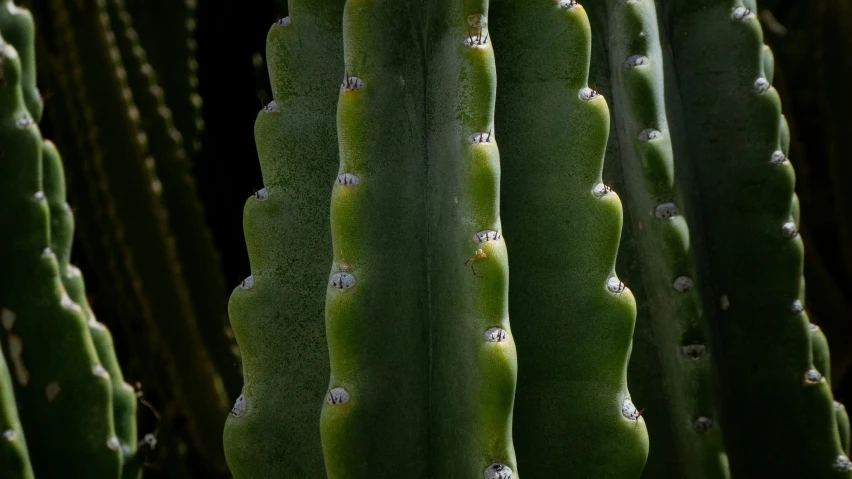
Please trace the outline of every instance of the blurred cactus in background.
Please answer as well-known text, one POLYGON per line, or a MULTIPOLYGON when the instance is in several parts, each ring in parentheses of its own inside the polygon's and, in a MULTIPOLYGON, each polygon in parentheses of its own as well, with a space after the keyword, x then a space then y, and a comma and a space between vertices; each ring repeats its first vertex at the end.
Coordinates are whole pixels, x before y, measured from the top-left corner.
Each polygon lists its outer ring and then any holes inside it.
POLYGON ((520 477, 655 478, 851 478, 849 418, 842 402, 852 390, 852 308, 848 298, 852 245, 844 183, 851 177, 842 143, 850 97, 840 86, 852 82, 852 1, 835 1, 735 0, 262 0, 239 5, 203 0, 0 0, 0 449, 0 476, 25 479, 76 476, 97 478, 267 478, 450 477, 508 479, 520 477))

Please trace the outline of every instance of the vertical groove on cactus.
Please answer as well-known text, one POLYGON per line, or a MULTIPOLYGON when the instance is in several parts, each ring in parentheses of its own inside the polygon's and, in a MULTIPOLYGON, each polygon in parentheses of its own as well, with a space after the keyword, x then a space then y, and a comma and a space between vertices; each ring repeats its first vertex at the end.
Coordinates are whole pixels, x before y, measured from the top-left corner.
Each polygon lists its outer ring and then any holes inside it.
POLYGON ((717 411, 709 329, 703 310, 691 237, 682 190, 675 170, 673 136, 680 132, 669 125, 664 66, 667 60, 661 47, 657 11, 653 1, 628 2, 610 0, 585 2, 594 21, 596 51, 592 60, 608 66, 605 74, 593 78, 611 92, 613 108, 613 137, 607 157, 606 177, 613 177, 614 187, 624 193, 628 223, 623 233, 618 263, 640 304, 630 366, 631 391, 637 403, 646 408, 651 446, 643 477, 725 478, 729 476, 717 411))
POLYGON ((73 56, 69 61, 80 76, 81 104, 87 105, 86 122, 94 135, 92 143, 100 146, 91 151, 92 164, 101 177, 116 214, 117 239, 123 252, 123 266, 130 277, 134 295, 143 308, 143 317, 167 345, 180 381, 169 386, 182 391, 191 407, 187 409, 190 433, 210 460, 217 464, 224 464, 219 436, 226 414, 226 398, 219 378, 213 370, 198 334, 180 265, 176 260, 175 243, 168 230, 168 216, 162 204, 161 191, 162 185, 147 154, 147 138, 140 125, 139 111, 134 106, 132 93, 127 85, 127 73, 122 67, 104 0, 94 0, 83 5, 53 1, 57 34, 65 37, 71 52, 86 51, 85 55, 73 56))
POLYGON ((161 182, 162 198, 168 212, 169 226, 175 240, 177 256, 180 260, 198 327, 216 370, 221 376, 229 396, 234 399, 238 396, 242 380, 234 346, 227 335, 228 323, 224 280, 220 271, 219 256, 205 221, 203 207, 198 199, 196 186, 190 171, 189 159, 181 141, 181 134, 174 126, 171 110, 166 106, 163 91, 158 85, 158 76, 147 60, 147 53, 141 46, 130 16, 125 9, 123 0, 108 0, 107 8, 116 38, 116 43, 127 72, 127 82, 144 123, 150 153, 156 168, 157 180, 161 182))
POLYGON ((644 419, 632 402, 627 387, 626 374, 636 311, 632 294, 615 274, 614 265, 622 223, 622 209, 619 197, 600 181, 609 128, 609 113, 605 99, 588 85, 591 49, 591 28, 584 8, 574 1, 539 0, 527 2, 493 1, 491 31, 494 35, 499 83, 497 95, 496 129, 501 147, 503 176, 503 217, 511 261, 510 311, 519 360, 518 389, 514 415, 515 441, 520 469, 531 477, 572 474, 581 477, 638 477, 649 453, 644 419))
MULTIPOLYGON (((262 109, 255 124, 255 135, 265 186, 246 202, 244 213, 244 228, 252 272, 232 293, 229 305, 231 323, 241 351, 244 374, 243 393, 236 402, 224 430, 224 444, 229 465, 236 479, 287 477, 326 478, 320 438, 319 405, 325 393, 330 369, 323 316, 328 268, 332 258, 329 218, 330 193, 339 165, 335 126, 338 84, 344 72, 341 25, 344 0, 292 0, 289 16, 272 25, 267 38, 267 59, 274 100, 262 109)), ((338 177, 336 184, 354 185, 359 180, 351 175, 338 177)))
POLYGON ((60 281, 60 270, 56 255, 50 248, 49 210, 42 184, 42 142, 40 133, 25 105, 21 85, 23 68, 21 61, 33 61, 32 57, 20 59, 13 47, 0 41, 0 113, 0 158, 0 177, 4 182, 0 192, 0 224, 7 225, 14 234, 0 236, 0 264, 4 265, 0 279, 0 313, 6 350, 17 392, 20 420, 27 432, 27 445, 35 472, 40 476, 57 477, 64 475, 69 464, 75 464, 75 472, 85 477, 119 478, 121 468, 120 444, 115 435, 112 398, 109 375, 100 363, 81 308, 69 298, 60 281))
POLYGON ((715 341, 715 360, 722 387, 722 422, 733 477, 848 477, 852 466, 841 449, 830 387, 814 367, 807 318, 801 299, 803 245, 798 233, 793 191, 794 173, 786 158, 788 142, 777 93, 771 85, 768 58, 763 52, 762 33, 754 12, 754 1, 746 5, 734 0, 668 1, 669 31, 688 141, 688 162, 695 168, 703 235, 701 263, 702 288, 715 341), (802 418, 790 418, 789 411, 808 411, 802 418))

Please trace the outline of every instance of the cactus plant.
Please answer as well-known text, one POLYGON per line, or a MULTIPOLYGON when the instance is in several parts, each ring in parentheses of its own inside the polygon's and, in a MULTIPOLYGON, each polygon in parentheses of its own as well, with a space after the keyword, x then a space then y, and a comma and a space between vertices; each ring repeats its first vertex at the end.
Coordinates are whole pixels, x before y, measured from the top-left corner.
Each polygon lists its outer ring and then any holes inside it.
POLYGON ((88 477, 139 477, 139 464, 136 460, 136 395, 123 381, 115 359, 109 334, 86 306, 81 273, 68 263, 73 227, 70 208, 65 202, 61 159, 51 143, 43 141, 33 118, 41 114, 40 100, 34 104, 24 91, 33 91, 34 71, 32 20, 27 11, 18 9, 9 2, 0 6, 0 36, 7 30, 17 33, 13 37, 27 55, 19 57, 16 48, 0 39, 0 103, 3 111, 0 130, 0 175, 4 182, 0 225, 16 234, 3 236, 0 259, 4 267, 0 280, 0 311, 4 358, 0 367, 2 387, 2 474, 17 478, 60 477, 66 472, 68 463, 75 463, 77 472, 88 477), (9 24, 31 31, 23 35, 9 24), (16 417, 15 403, 21 420, 16 417))
MULTIPOLYGON (((342 20, 345 74, 337 109, 340 168, 332 193, 331 219, 334 256, 326 301, 326 322, 332 375, 320 422, 329 477, 405 474, 467 475, 490 470, 476 435, 476 419, 487 416, 497 427, 491 431, 493 465, 538 476, 569 469, 585 477, 654 477, 725 477, 768 473, 847 477, 842 406, 833 412, 824 345, 811 339, 802 303, 801 242, 797 234, 798 215, 787 152, 789 137, 772 85, 773 57, 762 43, 754 5, 728 1, 586 1, 491 2, 471 2, 455 6, 433 1, 425 7, 376 1, 348 1, 342 20), (478 308, 501 317, 501 238, 494 184, 497 141, 502 145, 503 183, 502 204, 512 275, 508 296, 514 331, 492 319, 496 337, 518 345, 518 389, 514 415, 515 461, 496 394, 511 402, 513 362, 494 361, 465 339, 483 318, 478 308), (807 408, 810 418, 771 435, 772 447, 786 451, 782 461, 742 446, 765 433, 771 418, 790 408, 807 408), (483 247, 465 253, 460 230, 479 225, 483 247), (474 67, 494 39, 496 54, 497 98, 490 66, 474 67), (635 354, 626 375, 636 305, 625 283, 635 286, 639 313, 635 354), (643 410, 648 407, 652 452, 647 466, 643 410), (475 392, 489 374, 496 374, 487 402, 475 392), (628 223, 621 236, 621 206, 613 187, 624 195, 628 223), (782 396, 762 406, 761 390, 775 390, 782 396), (618 263, 624 283, 614 271, 615 252, 621 239, 618 263), (456 141, 467 128, 472 148, 456 141), (755 358, 747 342, 759 343, 762 355, 755 358), (422 348, 428 336, 431 347, 426 360, 422 348), (805 436, 809 447, 793 446, 805 436), (459 377, 444 382, 450 369, 459 377), (457 263, 470 267, 466 278, 457 263)), ((278 88, 274 105, 260 114, 259 126, 273 115, 304 128, 308 124, 278 88)), ((248 384, 228 427, 248 422, 265 400, 251 392, 263 386, 248 384)), ((318 7, 304 1, 274 31, 306 32, 318 7)), ((278 140, 294 149, 280 164, 307 167, 322 158, 305 140, 289 141, 278 140)), ((246 220, 250 246, 260 224, 250 218, 265 206, 250 199, 246 220)), ((291 70, 288 96, 313 87, 291 70)), ((248 345, 275 341, 243 329, 236 336, 248 345)), ((231 305, 263 301, 238 287, 231 305)), ((251 310, 231 307, 237 323, 245 322, 251 310)), ((300 207, 305 225, 323 215, 300 207)), ((277 84, 286 73, 274 63, 270 70, 277 84)), ((269 262, 269 248, 249 250, 269 262)), ((287 188, 308 183, 291 175, 287 188)), ((264 130, 258 145, 270 143, 269 130, 264 130)), ((275 168, 261 150, 265 170, 275 168)), ((294 238, 305 233, 288 225, 294 238)))
POLYGON ((312 0, 291 4, 290 13, 299 20, 293 25, 287 16, 275 23, 269 31, 266 52, 274 98, 259 114, 254 129, 266 186, 249 198, 244 209, 245 234, 253 272, 233 292, 229 306, 232 327, 241 350, 245 384, 226 424, 224 438, 227 460, 235 477, 323 477, 325 469, 320 438, 318 404, 322 400, 329 371, 327 347, 322 319, 328 266, 332 258, 328 214, 330 202, 329 188, 338 166, 335 133, 336 84, 343 74, 341 32, 342 1, 312 0))
MULTIPOLYGON (((269 29, 266 51, 274 99, 257 114, 255 136, 265 183, 244 205, 244 227, 252 271, 232 292, 228 312, 242 354, 244 384, 224 427, 224 456, 236 479, 263 477, 563 477, 626 478, 851 477, 849 417, 832 395, 828 342, 804 310, 803 247, 790 153, 790 131, 773 84, 776 59, 764 43, 753 0, 724 0, 291 0, 288 14, 269 29)), ((121 227, 104 234, 90 228, 83 236, 106 247, 105 275, 142 318, 125 322, 159 338, 178 406, 190 412, 189 434, 216 468, 221 460, 218 437, 229 360, 227 342, 216 336, 216 300, 202 309, 192 300, 217 288, 215 279, 194 290, 190 279, 217 269, 188 174, 187 117, 172 123, 155 71, 144 51, 163 40, 138 35, 123 0, 95 0, 74 4, 53 0, 49 17, 69 51, 52 59, 63 114, 77 118, 58 130, 79 149, 71 153, 85 182, 83 204, 121 227)), ((73 219, 67 209, 60 156, 29 119, 42 111, 32 68, 32 22, 0 12, 0 27, 23 44, 0 52, 0 160, 0 178, 11 178, 0 214, 3 224, 22 224, 23 237, 0 238, 0 256, 14 266, 0 278, 3 321, 0 372, 0 456, 16 478, 60 474, 44 454, 60 421, 79 438, 75 452, 98 477, 137 477, 135 398, 123 381, 109 333, 93 317, 78 270, 69 264, 73 219), (63 337, 59 354, 28 355, 63 337), (89 409, 79 418, 60 408, 82 401, 89 409), (84 387, 68 390, 77 374, 84 387)), ((183 50, 152 58, 152 63, 187 65, 183 50)), ((185 27, 189 1, 176 3, 173 24, 185 27)), ((184 74, 168 89, 186 97, 184 74)), ((132 2, 144 27, 146 5, 132 2)), ((226 385, 233 397, 235 374, 226 385)))

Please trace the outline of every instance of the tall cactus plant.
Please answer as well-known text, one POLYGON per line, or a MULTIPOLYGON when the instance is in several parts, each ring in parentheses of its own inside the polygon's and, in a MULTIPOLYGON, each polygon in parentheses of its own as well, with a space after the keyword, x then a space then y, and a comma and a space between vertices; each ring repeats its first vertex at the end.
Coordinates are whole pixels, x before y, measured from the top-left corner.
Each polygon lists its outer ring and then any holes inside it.
MULTIPOLYGON (((799 209, 789 157, 790 132, 773 85, 774 57, 763 41, 754 1, 728 0, 367 0, 294 0, 266 37, 273 100, 258 113, 254 131, 266 185, 246 202, 243 221, 253 271, 233 290, 228 309, 243 356, 244 384, 224 427, 224 455, 235 477, 449 477, 508 479, 520 477, 658 478, 851 477, 849 417, 831 395, 828 341, 805 313, 799 209)), ((0 31, 14 47, 0 40, 0 220, 17 233, 0 237, 0 472, 16 478, 60 477, 73 459, 88 477, 139 477, 141 460, 136 451, 135 393, 124 383, 109 333, 93 317, 79 270, 69 264, 73 226, 59 153, 34 126, 43 106, 35 88, 31 17, 8 2, 0 4, 0 31)), ((86 202, 122 227, 99 238, 112 248, 105 263, 150 329, 165 339, 175 367, 169 376, 190 415, 190 434, 216 466, 225 389, 219 379, 231 360, 214 355, 230 346, 197 325, 198 318, 216 315, 189 300, 217 287, 191 289, 186 279, 216 268, 186 245, 207 244, 185 166, 187 144, 176 129, 123 0, 91 0, 74 4, 52 1, 54 28, 72 51, 54 65, 82 67, 58 78, 64 112, 84 112, 70 128, 80 146, 98 144, 80 176, 91 179, 86 202), (167 213, 194 214, 195 223, 175 224, 167 213)), ((191 30, 182 12, 173 21, 191 30)))
POLYGON ((337 85, 343 74, 341 32, 342 1, 313 0, 291 3, 289 17, 282 18, 269 30, 266 53, 274 99, 259 112, 254 131, 266 186, 246 201, 244 212, 245 232, 252 272, 233 292, 229 306, 231 324, 241 350, 245 384, 224 429, 224 441, 228 463, 236 478, 269 477, 324 477, 324 467, 320 437, 318 405, 322 399, 329 371, 327 347, 322 319, 328 266, 332 258, 329 222, 330 186, 338 166, 334 113, 337 101, 337 85))
POLYGON ((69 264, 74 219, 66 202, 61 159, 51 143, 43 141, 34 119, 41 116, 41 100, 34 86, 33 23, 29 12, 5 1, 0 7, 0 35, 10 31, 15 47, 0 38, 0 101, 2 116, 0 131, 0 170, 4 208, 0 209, 0 226, 16 234, 5 235, 1 245, 0 262, 4 265, 0 280, 0 317, 2 321, 2 358, 0 382, 3 438, 0 442, 0 473, 10 478, 61 477, 67 470, 67 464, 75 462, 78 473, 88 477, 121 478, 139 477, 140 465, 136 457, 136 394, 123 380, 108 331, 94 318, 85 300, 83 280, 80 271, 69 264), (16 47, 26 53, 19 57, 16 47))
MULTIPOLYGON (((787 150, 790 137, 772 83, 773 57, 763 43, 753 4, 734 1, 555 0, 401 3, 349 0, 341 18, 344 74, 336 113, 340 168, 331 190, 332 271, 327 284, 326 321, 331 377, 319 420, 328 477, 392 476, 501 477, 577 474, 583 477, 849 477, 848 420, 827 386, 827 349, 804 313, 798 214, 787 150), (518 346, 518 386, 514 417, 507 415, 514 396, 514 344, 518 346), (789 409, 808 410, 807 419, 773 423, 789 409), (767 448, 749 448, 771 429, 767 448), (636 347, 627 373, 637 309, 636 347), (507 290, 507 257, 513 274, 507 290), (470 339, 481 329, 485 342, 470 339)), ((279 39, 318 37, 338 41, 313 23, 328 12, 311 2, 292 2, 290 14, 270 34, 271 70, 277 98, 258 118, 258 142, 268 181, 291 192, 321 180, 317 162, 328 168, 327 150, 311 147, 314 134, 329 134, 293 95, 327 115, 329 87, 303 80, 319 59, 296 56, 319 43, 279 39), (275 166, 266 147, 275 135, 288 149, 275 166), (288 71, 278 61, 277 44, 287 45, 288 71), (291 126, 289 131, 260 128, 273 120, 291 126), (306 128, 297 140, 286 136, 306 128)), ((254 220, 276 193, 269 188, 248 202, 245 222, 256 273, 232 295, 232 312, 241 344, 272 360, 269 345, 294 338, 282 323, 266 338, 248 322, 275 302, 259 291, 258 269, 315 255, 317 246, 271 258, 266 231, 287 230, 295 243, 314 236, 327 213, 298 204, 297 213, 272 225, 254 220)), ((253 477, 245 451, 269 434, 253 423, 272 413, 265 384, 248 381, 226 429, 238 477, 253 477)), ((314 329, 312 341, 322 332, 317 315, 300 306, 291 310, 314 329)), ((287 294, 316 298, 317 283, 303 283, 287 294)), ((278 473, 303 467, 307 457, 277 462, 278 473)), ((280 440, 279 451, 304 443, 302 432, 280 440)), ((260 378, 274 369, 259 362, 245 373, 260 378)), ((298 271, 269 280, 294 285, 298 271)), ((306 423, 316 424, 317 410, 300 410, 306 423)), ((309 374, 288 369, 292 381, 304 381, 309 374)), ((307 370, 317 356, 295 363, 307 370)), ((338 61, 336 50, 321 61, 338 61)))

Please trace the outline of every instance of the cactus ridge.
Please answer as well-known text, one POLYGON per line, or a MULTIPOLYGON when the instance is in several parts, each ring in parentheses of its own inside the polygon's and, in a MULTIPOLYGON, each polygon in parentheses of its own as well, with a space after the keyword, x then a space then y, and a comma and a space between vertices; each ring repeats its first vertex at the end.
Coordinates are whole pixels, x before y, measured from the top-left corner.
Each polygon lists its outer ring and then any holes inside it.
POLYGON ((61 281, 70 299, 80 307, 87 320, 89 331, 100 363, 109 375, 112 393, 113 419, 117 438, 120 444, 123 464, 122 477, 126 479, 140 476, 141 472, 136 461, 137 439, 136 411, 137 405, 136 394, 132 386, 124 382, 123 376, 115 354, 112 337, 108 329, 96 319, 86 297, 84 280, 81 271, 69 263, 73 239, 74 219, 69 205, 65 201, 65 181, 61 158, 54 144, 46 140, 43 144, 43 184, 50 215, 50 246, 57 256, 61 281))
POLYGON ((684 153, 675 162, 694 171, 695 194, 690 200, 698 214, 691 225, 704 234, 693 235, 707 317, 711 328, 720 387, 721 421, 732 477, 850 477, 851 468, 842 449, 830 387, 815 366, 808 317, 804 310, 802 281, 803 247, 798 231, 798 201, 794 193, 795 176, 789 161, 789 131, 781 110, 778 94, 772 85, 774 63, 757 19, 755 2, 709 0, 693 1, 675 0, 664 3, 671 52, 685 132, 684 153), (789 416, 789 411, 809 411, 801 420, 777 422, 777 418, 789 416))
POLYGON ((5 182, 0 199, 5 206, 0 212, 0 224, 12 225, 16 235, 5 235, 0 241, 0 261, 5 266, 0 281, 0 312, 3 318, 4 347, 15 384, 21 422, 27 433, 27 445, 36 474, 49 477, 62 475, 69 463, 75 463, 79 473, 87 477, 118 477, 121 469, 121 447, 114 428, 112 396, 109 374, 100 363, 81 307, 72 301, 61 282, 59 262, 51 247, 49 208, 43 188, 42 141, 38 128, 26 107, 21 86, 22 76, 21 60, 12 46, 3 43, 0 55, 3 83, 0 87, 0 111, 4 112, 0 125, 0 144, 4 161, 0 163, 0 176, 5 182))
POLYGON ((674 141, 683 132, 668 119, 672 88, 664 76, 672 61, 662 49, 661 38, 666 32, 654 2, 590 1, 585 3, 592 13, 596 46, 593 61, 605 66, 594 78, 612 99, 612 144, 607 153, 605 177, 611 178, 614 188, 625 195, 627 228, 623 232, 618 265, 637 297, 639 307, 629 374, 635 399, 647 410, 652 449, 642 477, 730 477, 717 408, 709 325, 705 318, 689 220, 692 215, 685 202, 682 171, 676 167, 674 141))
POLYGON ((589 81, 592 47, 592 31, 585 7, 575 2, 530 1, 530 2, 493 1, 492 21, 499 81, 496 120, 504 174, 502 208, 511 264, 510 310, 519 359, 518 386, 514 420, 514 438, 521 470, 532 477, 545 477, 557 471, 582 477, 637 477, 643 469, 648 452, 648 438, 641 403, 635 406, 627 387, 626 372, 636 312, 634 297, 615 272, 615 261, 622 224, 622 206, 618 195, 601 178, 610 126, 608 102, 589 81))
MULTIPOLYGON (((341 23, 344 1, 306 0, 290 2, 290 15, 272 25, 267 36, 266 56, 274 99, 259 112, 255 125, 255 137, 265 186, 246 201, 243 222, 252 273, 235 288, 228 303, 231 324, 241 352, 244 375, 244 387, 225 425, 224 440, 227 460, 235 478, 274 477, 326 477, 320 434, 319 404, 323 399, 330 369, 323 317, 326 284, 332 253, 329 218, 330 191, 338 169, 338 149, 335 132, 335 113, 338 96, 337 86, 344 73, 341 23)), ((358 180, 351 178, 338 180, 350 184, 358 180)))

